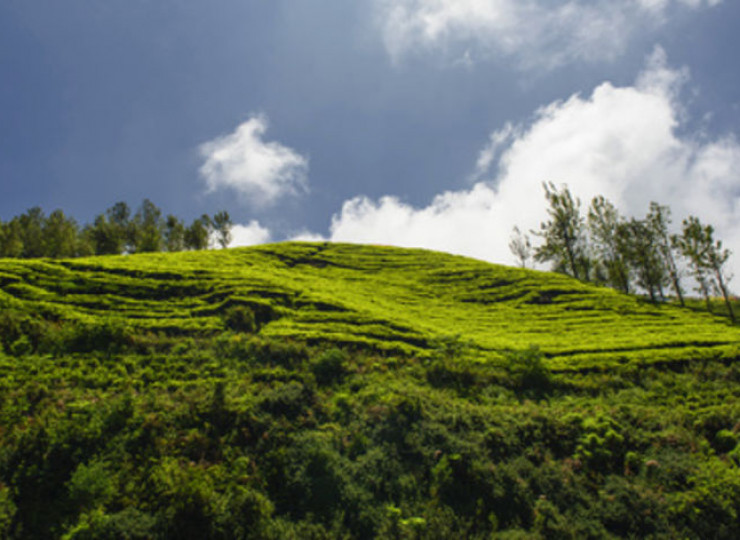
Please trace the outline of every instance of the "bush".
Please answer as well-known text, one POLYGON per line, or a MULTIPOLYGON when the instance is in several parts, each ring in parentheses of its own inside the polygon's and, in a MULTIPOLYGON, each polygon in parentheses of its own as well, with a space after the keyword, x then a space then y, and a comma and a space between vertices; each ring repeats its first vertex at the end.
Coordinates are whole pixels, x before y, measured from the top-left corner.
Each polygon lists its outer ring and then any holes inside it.
POLYGON ((16 508, 11 496, 9 489, 1 484, 0 485, 0 537, 5 538, 10 537, 10 531, 13 518, 16 512, 16 508))
POLYGON ((738 442, 736 434, 730 430, 724 429, 718 431, 714 439, 714 445, 718 453, 727 453, 732 451, 736 447, 738 442))
POLYGON ((506 358, 507 362, 506 366, 516 389, 539 396, 547 394, 552 388, 552 377, 548 368, 544 365, 542 352, 535 346, 530 346, 529 348, 517 351, 511 351, 507 353, 506 358))
POLYGON ((121 539, 130 540, 145 540, 155 537, 156 518, 132 507, 128 507, 123 510, 114 514, 107 514, 100 508, 81 515, 77 523, 62 536, 62 540, 117 540, 121 539))
POLYGON ((308 358, 308 351, 305 345, 292 342, 280 342, 255 339, 249 342, 254 357, 258 363, 281 366, 290 369, 300 367, 308 358))
POLYGON ((254 312, 249 307, 238 305, 229 308, 223 315, 224 323, 226 327, 236 332, 253 333, 257 330, 254 312))
POLYGON ((66 328, 67 351, 72 352, 84 352, 101 351, 110 353, 123 351, 133 344, 133 335, 130 329, 121 321, 107 320, 100 324, 77 322, 66 328))
POLYGON ((314 398, 313 393, 303 385, 297 382, 292 382, 283 385, 276 389, 267 391, 264 396, 260 401, 259 406, 262 410, 276 416, 282 416, 289 419, 295 419, 305 410, 313 404, 314 398))
POLYGON ((10 354, 17 357, 22 356, 29 354, 33 351, 33 347, 27 335, 22 335, 17 339, 10 345, 9 350, 10 354))
POLYGON ((56 332, 56 327, 44 320, 37 319, 16 310, 1 310, 0 315, 0 348, 15 356, 22 356, 44 348, 48 349, 54 341, 56 332))
POLYGON ((471 371, 470 366, 470 362, 464 360, 463 362, 448 358, 439 358, 432 361, 426 370, 426 378, 430 385, 439 388, 453 388, 463 395, 476 385, 476 374, 471 371))
POLYGON ((98 462, 94 462, 89 465, 81 464, 76 469, 68 483, 69 495, 72 502, 75 506, 87 509, 104 504, 115 494, 115 488, 105 464, 98 462))
POLYGON ((311 369, 318 383, 322 385, 328 385, 342 381, 347 372, 346 368, 347 354, 343 351, 336 348, 332 348, 320 354, 317 360, 312 364, 311 369))

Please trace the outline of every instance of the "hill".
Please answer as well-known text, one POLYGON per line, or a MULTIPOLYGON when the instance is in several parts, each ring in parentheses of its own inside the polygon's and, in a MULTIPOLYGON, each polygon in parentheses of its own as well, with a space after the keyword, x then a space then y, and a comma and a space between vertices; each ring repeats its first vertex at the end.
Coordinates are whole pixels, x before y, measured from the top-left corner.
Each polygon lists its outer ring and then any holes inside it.
POLYGON ((728 326, 722 319, 668 305, 656 306, 613 290, 584 284, 562 275, 511 268, 429 251, 336 244, 287 243, 235 250, 38 261, 5 260, 0 265, 0 306, 70 321, 120 321, 138 330, 195 335, 222 331, 222 313, 231 306, 243 304, 255 312, 261 335, 269 338, 294 339, 311 344, 329 343, 405 355, 423 355, 454 342, 465 347, 468 357, 500 362, 503 351, 536 345, 546 354, 548 367, 559 370, 609 366, 623 363, 692 360, 707 358, 734 358, 740 354, 740 330, 728 326))
POLYGON ((629 537, 736 538, 740 536, 740 330, 709 314, 645 301, 554 274, 509 268, 429 251, 339 244, 287 243, 232 250, 51 260, 0 260, 0 538, 582 538, 629 537))

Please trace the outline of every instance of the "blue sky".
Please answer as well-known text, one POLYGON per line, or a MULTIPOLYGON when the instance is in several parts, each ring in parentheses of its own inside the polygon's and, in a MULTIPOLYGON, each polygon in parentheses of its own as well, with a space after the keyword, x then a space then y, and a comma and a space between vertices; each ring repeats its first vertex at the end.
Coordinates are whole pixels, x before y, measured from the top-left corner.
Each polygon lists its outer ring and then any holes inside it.
POLYGON ((135 206, 147 196, 165 211, 188 219, 225 208, 240 225, 236 240, 241 244, 298 237, 371 242, 435 248, 506 263, 513 262, 506 246, 512 226, 534 228, 544 215, 541 181, 565 182, 585 201, 602 192, 629 214, 643 214, 650 199, 670 204, 677 220, 691 212, 716 225, 727 245, 740 255, 740 73, 735 52, 740 48, 740 3, 724 0, 330 0, 315 3, 302 0, 106 0, 5 0, 0 5, 0 219, 6 219, 38 204, 48 211, 61 208, 84 223, 120 199, 135 206))

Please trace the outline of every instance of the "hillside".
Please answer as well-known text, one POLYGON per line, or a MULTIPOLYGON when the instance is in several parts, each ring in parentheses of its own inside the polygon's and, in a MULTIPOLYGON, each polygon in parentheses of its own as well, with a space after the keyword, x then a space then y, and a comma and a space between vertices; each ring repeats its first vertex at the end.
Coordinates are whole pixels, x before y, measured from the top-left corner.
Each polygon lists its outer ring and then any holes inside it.
POLYGON ((740 329, 706 313, 648 302, 554 274, 509 268, 429 251, 335 244, 286 243, 234 250, 50 260, 0 259, 0 539, 264 539, 385 538, 393 539, 672 538, 739 538, 740 521, 740 329))
POLYGON ((730 358, 740 355, 740 329, 730 327, 721 319, 671 306, 656 306, 609 289, 591 286, 561 275, 516 269, 429 251, 333 244, 293 243, 220 251, 36 261, 5 260, 0 263, 0 306, 36 313, 58 320, 118 320, 140 330, 181 335, 219 332, 223 327, 222 314, 230 305, 248 305, 259 318, 261 335, 270 338, 289 338, 312 344, 324 342, 404 355, 423 355, 456 341, 472 359, 500 361, 502 351, 538 346, 546 356, 549 368, 561 370, 606 366, 625 363, 730 358))

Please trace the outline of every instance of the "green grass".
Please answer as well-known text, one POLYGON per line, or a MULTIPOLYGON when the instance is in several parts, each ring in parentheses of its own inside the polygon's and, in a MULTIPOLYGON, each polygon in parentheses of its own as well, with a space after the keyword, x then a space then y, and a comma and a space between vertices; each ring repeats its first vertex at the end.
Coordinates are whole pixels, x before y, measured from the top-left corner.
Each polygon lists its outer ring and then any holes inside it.
POLYGON ((658 305, 554 274, 514 269, 428 251, 366 246, 291 243, 232 250, 64 260, 0 260, 0 538, 262 539, 309 538, 729 538, 740 538, 740 330, 723 318, 692 308, 658 305))
POLYGON ((735 358, 740 354, 740 332, 721 317, 671 305, 654 306, 639 298, 582 283, 562 275, 499 266, 467 258, 420 250, 339 244, 285 243, 221 251, 101 257, 67 260, 0 260, 0 305, 64 321, 120 320, 140 331, 198 335, 219 332, 223 327, 221 313, 229 306, 243 303, 262 315, 265 323, 259 332, 266 337, 304 341, 310 344, 331 343, 383 352, 389 355, 426 356, 453 341, 466 348, 468 358, 483 362, 500 362, 503 351, 538 346, 546 356, 548 367, 555 370, 602 368, 630 363, 673 362, 698 359, 735 358))

